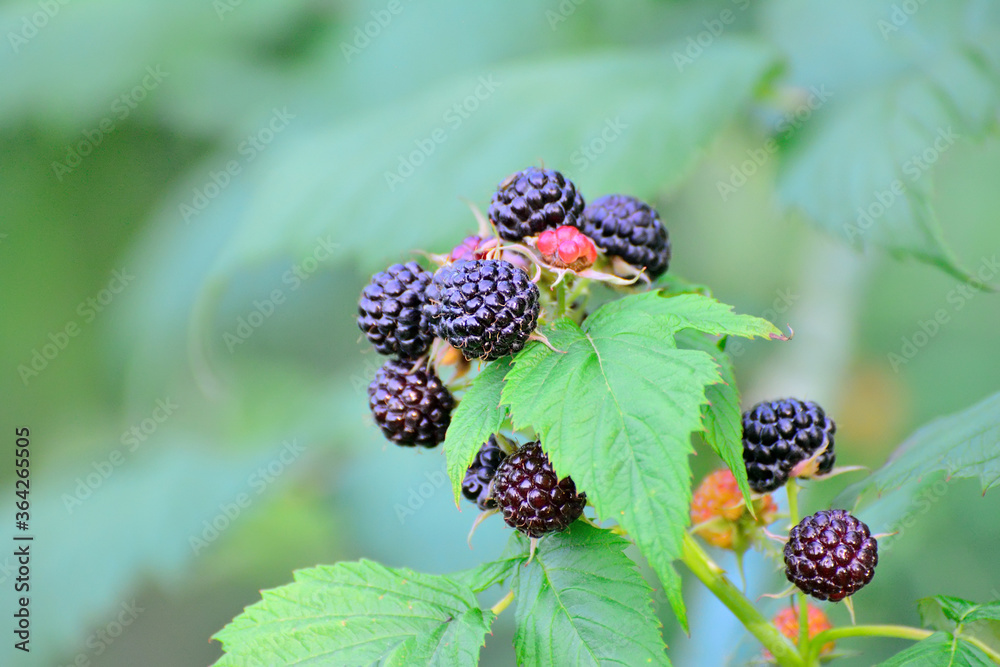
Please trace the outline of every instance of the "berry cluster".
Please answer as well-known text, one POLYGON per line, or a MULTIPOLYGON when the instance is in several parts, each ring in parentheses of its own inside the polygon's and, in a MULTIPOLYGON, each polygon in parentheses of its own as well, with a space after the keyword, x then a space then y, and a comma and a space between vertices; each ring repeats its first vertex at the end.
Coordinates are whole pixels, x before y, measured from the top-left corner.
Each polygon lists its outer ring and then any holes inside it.
MULTIPOLYGON (((617 194, 597 199, 589 208, 577 186, 557 170, 531 167, 504 178, 493 194, 487 216, 478 215, 479 233, 466 237, 446 255, 427 255, 438 265, 433 271, 413 261, 394 265, 374 275, 359 298, 357 324, 378 353, 389 357, 368 388, 372 417, 388 440, 402 446, 434 447, 444 441, 456 401, 451 391, 477 360, 488 362, 518 353, 534 335, 539 322, 569 316, 584 319, 589 280, 601 280, 617 285, 628 285, 643 275, 654 278, 665 271, 671 255, 667 232, 655 210, 636 198, 617 194), (565 298, 571 284, 573 299, 565 298)), ((532 538, 564 529, 582 514, 587 499, 570 478, 557 475, 537 440, 517 449, 498 433, 483 443, 462 484, 463 495, 485 512, 501 511, 506 522, 532 538)), ((761 506, 761 517, 771 511, 761 506)))

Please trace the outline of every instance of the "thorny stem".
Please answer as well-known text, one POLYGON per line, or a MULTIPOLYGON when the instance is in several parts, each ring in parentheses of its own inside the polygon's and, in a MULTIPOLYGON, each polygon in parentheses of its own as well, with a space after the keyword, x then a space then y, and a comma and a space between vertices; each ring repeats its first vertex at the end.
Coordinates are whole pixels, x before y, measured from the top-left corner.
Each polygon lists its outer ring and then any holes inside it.
POLYGON ((500 614, 509 606, 514 599, 514 592, 511 590, 489 610, 494 614, 498 616, 500 614))
POLYGON ((725 575, 723 570, 715 564, 698 544, 689 534, 684 533, 682 560, 692 572, 741 622, 774 656, 779 665, 783 667, 805 667, 806 663, 794 645, 771 624, 736 587, 725 575))

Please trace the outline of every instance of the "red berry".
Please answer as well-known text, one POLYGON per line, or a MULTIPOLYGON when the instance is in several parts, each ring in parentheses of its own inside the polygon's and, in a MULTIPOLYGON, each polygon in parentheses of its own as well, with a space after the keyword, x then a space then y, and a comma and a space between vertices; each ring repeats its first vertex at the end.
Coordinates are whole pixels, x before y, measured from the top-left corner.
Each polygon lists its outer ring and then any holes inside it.
POLYGON ((468 236, 459 245, 454 248, 448 256, 448 260, 452 263, 462 260, 468 260, 485 259, 487 251, 480 249, 485 240, 478 236, 468 236))
POLYGON ((597 255, 596 247, 592 240, 575 227, 565 225, 557 228, 543 231, 537 239, 536 246, 546 262, 557 268, 567 268, 577 272, 590 267, 596 261, 597 255))

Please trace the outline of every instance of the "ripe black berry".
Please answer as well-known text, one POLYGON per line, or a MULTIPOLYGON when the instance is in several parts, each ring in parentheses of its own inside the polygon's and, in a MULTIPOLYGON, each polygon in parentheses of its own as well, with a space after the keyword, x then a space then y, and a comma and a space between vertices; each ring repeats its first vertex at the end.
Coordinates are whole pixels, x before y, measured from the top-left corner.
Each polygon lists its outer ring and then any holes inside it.
POLYGON ((428 290, 428 303, 425 310, 434 332, 463 353, 466 358, 496 359, 520 351, 537 324, 539 309, 539 290, 524 271, 503 260, 475 260, 458 262, 442 269, 435 275, 433 284, 428 290))
POLYGON ((452 395, 433 371, 421 368, 413 369, 414 362, 406 360, 388 360, 378 371, 368 390, 370 406, 374 419, 388 439, 402 446, 422 446, 430 449, 443 441, 449 424, 454 401, 452 395))
POLYGON ((489 497, 489 486, 500 464, 506 459, 507 455, 497 442, 495 436, 490 436, 489 440, 482 445, 475 459, 468 469, 462 484, 463 495, 469 500, 475 503, 482 510, 491 509, 497 507, 495 501, 489 497))
POLYGON ((396 264, 373 276, 370 283, 363 289, 359 302, 357 324, 380 354, 405 358, 415 358, 424 354, 434 339, 423 311, 426 289, 432 280, 432 274, 421 268, 415 261, 404 264, 396 264))
POLYGON ((759 493, 772 491, 784 485, 795 466, 821 450, 822 454, 817 457, 815 474, 810 471, 803 475, 830 473, 835 461, 834 442, 835 424, 816 403, 791 398, 759 403, 742 415, 744 456, 750 488, 759 493))
POLYGON ((584 199, 574 184, 557 171, 530 167, 510 176, 502 182, 493 196, 489 210, 489 218, 496 227, 501 238, 511 241, 519 241, 525 237, 535 235, 548 228, 553 228, 563 225, 579 226, 578 221, 585 207, 584 199))
POLYGON ((586 504, 586 494, 577 494, 575 484, 569 476, 559 480, 539 442, 532 442, 525 445, 501 463, 493 480, 493 497, 501 510, 507 524, 532 538, 564 530, 581 515, 586 504))
POLYGON ((624 195, 606 195, 594 201, 585 209, 580 226, 583 232, 608 254, 620 257, 629 264, 638 268, 645 268, 650 277, 656 278, 667 270, 671 256, 671 247, 667 231, 655 210, 637 198, 624 195))
POLYGON ((827 511, 820 511, 804 519, 791 530, 784 551, 787 578, 801 590, 815 598, 822 600, 838 601, 855 593, 871 581, 878 561, 877 542, 870 534, 868 526, 844 510, 836 509, 827 511))

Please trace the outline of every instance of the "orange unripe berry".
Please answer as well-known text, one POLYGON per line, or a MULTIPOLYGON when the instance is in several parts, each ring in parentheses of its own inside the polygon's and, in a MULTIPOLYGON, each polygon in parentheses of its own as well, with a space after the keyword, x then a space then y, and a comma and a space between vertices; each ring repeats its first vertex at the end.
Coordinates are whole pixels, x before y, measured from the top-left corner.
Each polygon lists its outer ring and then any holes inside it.
POLYGON ((754 510, 757 516, 756 523, 746 510, 743 498, 735 478, 729 469, 719 469, 706 476, 693 494, 690 513, 692 524, 696 526, 703 524, 698 530, 698 534, 711 544, 720 548, 733 549, 735 545, 742 552, 746 547, 746 532, 756 525, 765 526, 773 521, 777 512, 777 507, 770 495, 765 495, 754 501, 754 510))
MULTIPOLYGON (((779 631, 797 645, 799 637, 799 610, 795 607, 789 607, 782 610, 773 618, 772 622, 779 631)), ((824 612, 811 604, 807 604, 808 618, 808 637, 811 639, 821 632, 831 629, 832 626, 824 612)), ((836 642, 830 642, 823 645, 820 651, 821 655, 827 654, 833 651, 836 642)), ((772 655, 765 650, 765 658, 773 659, 772 655)))

